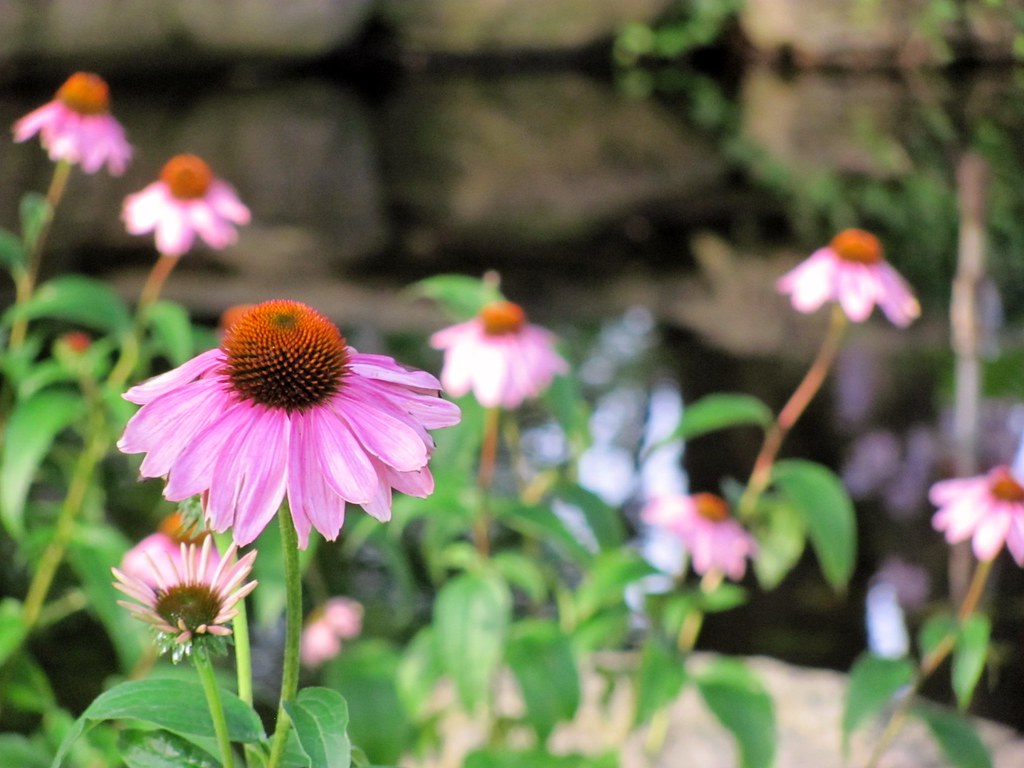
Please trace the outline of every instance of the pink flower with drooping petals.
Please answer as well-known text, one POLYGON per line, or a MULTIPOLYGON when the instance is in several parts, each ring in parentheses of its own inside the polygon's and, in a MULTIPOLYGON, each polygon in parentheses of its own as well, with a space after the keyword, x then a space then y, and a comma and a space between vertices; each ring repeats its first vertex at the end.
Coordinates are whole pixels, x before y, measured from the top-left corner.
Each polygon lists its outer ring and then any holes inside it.
POLYGON ((163 166, 159 180, 125 198, 122 214, 128 233, 137 235, 154 231, 157 250, 163 255, 180 256, 191 248, 197 234, 212 248, 221 249, 237 241, 236 225, 244 225, 250 221, 250 211, 238 198, 233 188, 213 174, 206 162, 194 155, 185 154, 173 157, 163 166))
POLYGON ((920 306, 912 291, 895 269, 884 260, 881 244, 873 234, 859 229, 847 229, 835 236, 828 246, 818 249, 807 259, 778 280, 777 287, 780 292, 790 295, 793 307, 803 313, 812 313, 829 301, 837 301, 848 318, 856 323, 868 319, 876 303, 895 326, 906 327, 920 315, 920 306))
MULTIPOLYGON (((181 566, 180 554, 181 544, 200 543, 206 536, 206 532, 197 532, 194 526, 186 526, 180 513, 176 512, 168 516, 161 522, 158 531, 144 538, 126 552, 119 567, 123 573, 156 586, 156 571, 166 581, 173 577, 172 565, 181 566)), ((213 549, 211 556, 213 566, 219 562, 219 554, 213 549)))
POLYGON ((238 603, 258 585, 256 581, 244 583, 252 568, 257 553, 253 550, 235 562, 236 547, 232 545, 221 559, 216 558, 211 538, 207 537, 200 548, 197 544, 181 544, 177 559, 166 558, 162 563, 154 560, 152 572, 146 578, 138 578, 115 568, 111 569, 116 580, 113 586, 136 602, 117 601, 137 618, 153 627, 158 633, 161 651, 171 650, 174 662, 191 653, 193 644, 206 638, 224 637, 231 634, 230 622, 239 614, 238 603))
POLYGON ((127 143, 122 126, 109 112, 110 101, 108 84, 96 74, 77 71, 58 90, 53 100, 22 117, 13 126, 14 142, 24 142, 38 133, 43 147, 52 161, 65 161, 71 164, 79 164, 86 174, 96 173, 105 162, 110 175, 118 176, 123 173, 132 155, 131 146, 127 143))
POLYGON ((441 377, 445 390, 454 396, 461 396, 472 390, 475 397, 485 407, 517 408, 524 400, 538 396, 548 387, 555 375, 567 372, 569 366, 554 348, 554 334, 545 329, 528 323, 521 307, 509 301, 499 301, 486 305, 474 319, 437 331, 429 340, 433 347, 444 350, 444 360, 441 377))
POLYGON ((340 653, 342 646, 341 641, 358 637, 362 630, 363 607, 359 602, 345 597, 336 597, 328 600, 323 606, 312 613, 304 626, 301 637, 300 654, 303 664, 312 667, 318 666, 335 657, 340 653))
POLYGON ((202 493, 208 526, 218 532, 232 528, 234 540, 241 546, 255 539, 277 511, 286 495, 301 547, 306 548, 311 527, 333 541, 343 525, 346 501, 358 505, 382 522, 391 518, 392 489, 423 498, 433 492, 433 478, 427 464, 435 445, 427 430, 453 425, 460 420, 459 407, 439 397, 440 383, 429 373, 403 368, 390 357, 360 353, 348 346, 333 322, 300 302, 276 300, 250 307, 226 329, 222 345, 129 390, 123 397, 143 406, 130 420, 117 446, 126 453, 147 452, 140 469, 144 477, 167 477, 163 496, 178 501, 202 493))
POLYGON ((944 533, 948 542, 954 544, 971 538, 973 552, 980 561, 993 560, 1005 544, 1018 565, 1024 566, 1024 487, 1007 466, 999 466, 982 476, 941 481, 933 485, 929 493, 929 500, 939 508, 932 520, 933 528, 944 533))
POLYGON ((648 524, 665 530, 679 538, 691 557, 694 570, 702 576, 710 572, 720 572, 735 581, 742 579, 746 571, 746 560, 754 555, 757 549, 755 539, 730 515, 727 503, 715 494, 699 493, 691 496, 670 495, 657 498, 648 503, 641 512, 641 519, 648 524))

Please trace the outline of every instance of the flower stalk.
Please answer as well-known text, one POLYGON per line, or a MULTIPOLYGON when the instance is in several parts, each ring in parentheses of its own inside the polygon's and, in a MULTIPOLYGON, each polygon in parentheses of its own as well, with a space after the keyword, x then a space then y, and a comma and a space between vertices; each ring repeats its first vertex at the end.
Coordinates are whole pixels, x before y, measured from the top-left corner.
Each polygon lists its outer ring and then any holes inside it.
POLYGON ((297 694, 300 662, 302 619, 302 595, 301 574, 298 553, 298 537, 287 505, 283 505, 278 514, 282 543, 286 592, 286 630, 281 689, 276 727, 267 768, 279 768, 282 764, 291 722, 284 705, 293 700, 297 694))
POLYGON ((216 738, 221 755, 223 768, 234 768, 234 756, 232 750, 225 716, 219 689, 212 664, 205 649, 199 648, 191 655, 203 688, 212 720, 216 738))

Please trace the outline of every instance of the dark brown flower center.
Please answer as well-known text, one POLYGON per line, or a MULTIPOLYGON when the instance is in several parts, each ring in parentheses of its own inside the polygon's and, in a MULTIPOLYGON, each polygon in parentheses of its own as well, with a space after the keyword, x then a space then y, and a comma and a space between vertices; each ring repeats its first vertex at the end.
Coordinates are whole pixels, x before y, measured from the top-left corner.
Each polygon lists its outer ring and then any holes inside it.
POLYGON ((703 518, 713 522, 722 522, 731 517, 727 503, 717 495, 705 492, 696 494, 693 497, 697 513, 703 518))
POLYGON ((523 309, 517 304, 507 301, 499 301, 487 305, 480 311, 479 316, 484 328, 485 333, 490 336, 499 336, 518 332, 524 326, 526 319, 523 309))
POLYGON ((880 262, 883 257, 883 250, 880 242, 876 236, 864 230, 858 229, 846 229, 837 234, 832 240, 830 244, 831 249, 843 260, 863 264, 874 264, 880 262))
POLYGON ((82 115, 96 115, 108 113, 110 104, 109 88, 106 82, 96 74, 85 72, 76 72, 59 88, 56 94, 56 99, 70 109, 82 115))
POLYGON ((994 469, 989 473, 990 492, 994 498, 1003 501, 1015 503, 1024 503, 1024 488, 1014 477, 1007 466, 1002 466, 994 469))
POLYGON ((212 171, 205 161, 195 155, 187 154, 181 154, 173 157, 166 163, 160 173, 160 180, 166 184, 174 197, 183 200, 201 199, 206 193, 213 179, 212 171))
POLYGON ((241 397, 271 408, 300 411, 325 403, 338 392, 348 361, 347 343, 334 324, 322 314, 302 303, 284 300, 273 300, 253 307, 236 319, 226 331, 222 347, 227 357, 227 373, 233 388, 241 397))
POLYGON ((158 591, 154 608, 155 612, 169 624, 175 627, 183 626, 187 631, 195 632, 213 624, 223 607, 221 598, 205 583, 187 583, 173 586, 166 591, 158 591))

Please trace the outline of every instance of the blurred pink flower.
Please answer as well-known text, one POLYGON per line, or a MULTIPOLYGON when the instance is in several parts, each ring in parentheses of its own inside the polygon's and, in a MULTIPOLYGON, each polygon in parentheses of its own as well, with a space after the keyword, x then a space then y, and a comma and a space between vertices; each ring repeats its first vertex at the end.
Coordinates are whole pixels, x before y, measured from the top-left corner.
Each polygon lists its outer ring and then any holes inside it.
POLYGON ((123 206, 122 216, 129 234, 144 234, 155 230, 156 248, 162 255, 179 256, 191 249, 197 233, 210 247, 220 249, 235 242, 238 236, 234 225, 246 225, 250 220, 250 211, 239 199, 231 186, 214 176, 208 164, 195 155, 183 154, 171 158, 161 170, 160 178, 139 192, 126 197, 123 206))
POLYGON ((715 494, 699 493, 691 496, 669 495, 657 498, 648 503, 641 512, 641 519, 648 524, 662 529, 679 538, 690 555, 695 571, 702 576, 710 572, 720 572, 737 581, 743 578, 746 570, 746 561, 756 553, 756 542, 737 520, 731 517, 726 502, 715 494))
MULTIPOLYGON (((143 581, 155 587, 157 583, 157 573, 166 582, 174 576, 173 566, 181 568, 181 543, 200 543, 207 534, 196 532, 194 527, 188 528, 183 523, 182 516, 177 512, 163 519, 160 525, 158 531, 144 538, 126 552, 119 568, 124 574, 143 581)), ((216 565, 220 558, 215 548, 211 553, 212 564, 216 565)))
POLYGON ((323 606, 312 613, 304 626, 301 639, 300 653, 303 664, 312 667, 318 666, 335 657, 340 653, 342 640, 358 637, 362 630, 363 606, 358 602, 349 598, 337 597, 328 600, 323 606))
POLYGON ((137 618, 150 625, 159 633, 161 650, 172 649, 175 662, 190 653, 194 642, 204 636, 226 636, 232 633, 230 624, 239 611, 236 605, 258 585, 256 581, 244 583, 250 572, 257 552, 251 551, 239 560, 235 560, 236 548, 233 544, 220 561, 213 557, 212 539, 207 537, 200 548, 197 544, 181 544, 178 560, 168 558, 151 572, 147 578, 138 578, 115 568, 111 569, 116 579, 114 586, 135 602, 117 601, 137 618))
POLYGON ((944 533, 948 542, 954 544, 971 538, 973 551, 979 560, 993 560, 1005 543, 1017 564, 1024 567, 1024 488, 1007 466, 1000 466, 991 470, 987 475, 941 481, 932 486, 929 495, 930 501, 939 507, 932 520, 933 528, 944 533))
POLYGON ((836 235, 828 246, 816 250, 811 256, 778 280, 777 287, 780 292, 790 295, 793 307, 804 314, 814 312, 828 301, 838 301, 847 317, 854 322, 861 322, 867 319, 877 303, 892 323, 904 328, 920 315, 919 304, 912 291, 897 271, 884 260, 881 244, 873 234, 859 229, 847 229, 836 235))
POLYGON ((250 307, 226 330, 221 347, 202 354, 171 371, 130 389, 123 397, 143 406, 130 420, 117 446, 126 453, 147 452, 140 469, 144 477, 168 477, 163 496, 175 502, 202 493, 209 528, 218 532, 233 528, 233 539, 242 546, 258 536, 286 498, 303 549, 312 527, 332 541, 340 534, 347 502, 359 505, 380 521, 391 519, 392 489, 423 498, 433 492, 433 478, 427 464, 435 444, 427 431, 459 422, 459 407, 439 397, 440 383, 430 374, 401 367, 390 357, 360 353, 348 346, 335 325, 319 312, 299 302, 276 300, 250 307))
POLYGON ((127 143, 122 126, 109 112, 110 101, 108 84, 96 74, 77 71, 58 90, 53 100, 31 112, 14 123, 13 130, 15 142, 24 142, 38 133, 43 147, 47 150, 51 160, 79 164, 86 174, 96 173, 105 162, 110 175, 122 175, 132 155, 131 146, 127 143))
POLYGON ((445 351, 441 379, 446 391, 455 396, 461 396, 472 390, 475 397, 485 407, 501 406, 507 409, 515 409, 526 399, 538 396, 549 386, 554 376, 568 370, 567 362, 555 351, 553 334, 547 330, 528 323, 522 308, 512 302, 500 301, 486 305, 474 319, 437 331, 430 339, 431 346, 445 351))

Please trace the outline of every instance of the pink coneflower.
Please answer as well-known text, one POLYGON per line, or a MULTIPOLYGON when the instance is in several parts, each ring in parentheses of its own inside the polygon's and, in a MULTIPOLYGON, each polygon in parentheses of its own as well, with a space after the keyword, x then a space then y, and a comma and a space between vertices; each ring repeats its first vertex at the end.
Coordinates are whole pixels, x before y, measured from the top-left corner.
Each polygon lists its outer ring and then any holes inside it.
POLYGON ((202 354, 171 371, 130 389, 123 397, 143 406, 128 424, 117 446, 126 453, 147 452, 140 470, 145 477, 168 477, 163 496, 178 501, 202 493, 209 527, 218 532, 233 528, 233 538, 241 546, 257 538, 286 496, 302 548, 306 548, 311 527, 333 541, 342 528, 346 501, 359 505, 380 521, 390 520, 392 489, 423 498, 433 492, 433 479, 427 464, 434 446, 428 430, 458 423, 459 408, 439 397, 440 384, 433 375, 400 367, 391 357, 357 353, 324 315, 297 301, 274 300, 250 308, 226 330, 221 347, 202 354))
POLYGON ((363 607, 359 602, 345 597, 336 597, 330 599, 308 617, 301 636, 300 655, 303 664, 312 667, 318 666, 335 657, 340 653, 342 646, 341 641, 358 637, 362 630, 363 607))
POLYGON ((640 514, 644 522, 665 530, 680 539, 691 557, 694 570, 702 576, 710 572, 719 572, 738 582, 745 575, 747 559, 756 553, 756 542, 737 520, 731 517, 728 506, 724 500, 712 493, 699 493, 691 496, 671 495, 657 498, 647 504, 640 514))
POLYGON ((929 493, 929 500, 940 508, 933 517, 932 524, 936 530, 944 532, 948 542, 952 544, 971 538, 973 551, 979 560, 993 560, 1005 543, 1018 565, 1024 566, 1024 488, 1007 466, 998 466, 985 475, 970 478, 945 480, 934 484, 929 493))
POLYGON ((485 407, 501 406, 507 409, 515 409, 526 399, 536 397, 549 386, 554 376, 568 370, 567 362, 555 351, 553 334, 543 328, 527 323, 525 314, 519 305, 506 301, 498 301, 485 306, 474 319, 437 331, 430 339, 431 346, 445 351, 441 379, 446 391, 455 396, 461 396, 472 390, 475 397, 485 407))
POLYGON ((95 173, 105 162, 109 173, 119 176, 123 173, 131 157, 132 151, 126 140, 122 126, 109 112, 110 102, 108 84, 94 73, 76 72, 58 90, 53 100, 19 119, 13 126, 14 141, 22 142, 38 134, 52 161, 65 161, 71 164, 79 164, 85 174, 95 173))
POLYGON ((122 216, 129 234, 144 234, 155 230, 156 248, 162 255, 179 256, 191 249, 197 233, 210 247, 220 249, 235 242, 238 236, 234 225, 246 225, 250 219, 250 211, 239 199, 231 186, 214 176, 208 164, 195 155, 185 154, 173 157, 164 165, 158 180, 137 193, 128 196, 124 202, 122 216))
POLYGON ((229 624, 239 612, 236 605, 257 586, 256 580, 245 583, 257 554, 253 550, 235 562, 236 548, 233 544, 218 562, 213 556, 212 539, 207 537, 200 548, 197 544, 180 544, 180 559, 175 561, 168 558, 162 563, 155 557, 151 559, 152 571, 149 578, 139 578, 111 568, 116 580, 114 586, 134 601, 117 601, 137 618, 151 625, 157 633, 161 652, 172 650, 172 660, 177 662, 191 653, 194 644, 201 641, 207 642, 212 650, 219 650, 222 644, 216 641, 233 633, 229 624))
POLYGON ((894 268, 884 260, 881 244, 873 234, 859 229, 847 229, 836 235, 828 246, 818 249, 803 262, 778 280, 777 287, 780 292, 790 294, 793 307, 803 313, 814 312, 828 301, 837 301, 849 319, 855 322, 865 321, 877 303, 892 323, 904 328, 920 315, 920 307, 910 288, 894 268))
MULTIPOLYGON (((157 584, 155 570, 166 581, 173 576, 173 566, 181 566, 181 544, 199 543, 207 536, 206 532, 198 531, 195 525, 190 526, 185 523, 180 513, 176 512, 164 518, 156 532, 144 538, 126 552, 119 567, 123 573, 146 582, 153 586, 157 584)), ((219 561, 219 554, 213 549, 211 556, 213 566, 219 561)))

